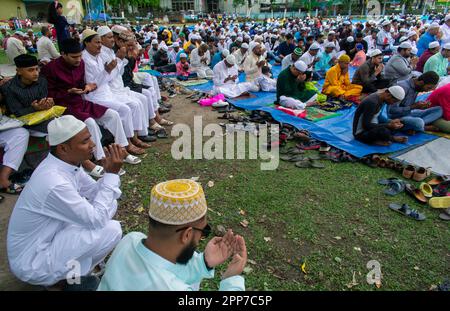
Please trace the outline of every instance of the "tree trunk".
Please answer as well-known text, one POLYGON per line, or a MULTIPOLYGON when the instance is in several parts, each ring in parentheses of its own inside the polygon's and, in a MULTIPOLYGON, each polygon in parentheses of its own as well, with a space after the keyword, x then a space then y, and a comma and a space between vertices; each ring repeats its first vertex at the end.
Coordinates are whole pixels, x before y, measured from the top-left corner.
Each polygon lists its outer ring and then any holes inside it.
POLYGON ((382 17, 383 16, 385 16, 386 2, 386 0, 384 0, 383 3, 382 17))
POLYGON ((350 18, 352 11, 352 3, 350 0, 349 5, 348 14, 349 18, 350 18))

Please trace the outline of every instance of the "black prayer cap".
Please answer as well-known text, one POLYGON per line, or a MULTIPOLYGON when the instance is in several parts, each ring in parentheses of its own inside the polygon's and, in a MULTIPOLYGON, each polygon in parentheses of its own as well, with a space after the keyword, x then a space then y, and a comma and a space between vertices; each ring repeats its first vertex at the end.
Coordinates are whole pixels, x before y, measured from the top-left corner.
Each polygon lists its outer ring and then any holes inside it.
POLYGON ((68 38, 68 39, 63 40, 61 44, 61 51, 65 53, 65 54, 74 53, 80 53, 82 50, 81 46, 78 40, 72 38, 68 38))
POLYGON ((31 67, 39 65, 38 64, 37 58, 34 56, 26 54, 22 54, 14 58, 14 62, 17 68, 26 68, 31 67))

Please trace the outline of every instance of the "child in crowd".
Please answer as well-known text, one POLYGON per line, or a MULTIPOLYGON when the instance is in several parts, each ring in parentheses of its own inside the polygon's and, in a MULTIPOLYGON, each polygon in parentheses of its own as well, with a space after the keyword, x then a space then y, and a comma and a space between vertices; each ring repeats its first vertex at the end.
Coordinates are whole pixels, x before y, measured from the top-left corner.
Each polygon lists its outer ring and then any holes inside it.
POLYGON ((187 60, 187 56, 185 53, 181 53, 180 56, 180 60, 176 65, 176 69, 177 79, 181 81, 186 81, 189 79, 197 78, 197 74, 195 73, 191 73, 190 70, 190 66, 188 61, 187 60))

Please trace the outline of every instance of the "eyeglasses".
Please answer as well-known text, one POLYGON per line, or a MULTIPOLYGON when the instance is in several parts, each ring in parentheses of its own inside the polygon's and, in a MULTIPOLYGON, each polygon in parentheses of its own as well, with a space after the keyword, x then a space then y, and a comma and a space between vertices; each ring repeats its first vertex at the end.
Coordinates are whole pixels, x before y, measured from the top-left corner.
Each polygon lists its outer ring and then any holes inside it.
MULTIPOLYGON (((193 230, 196 230, 202 232, 202 234, 201 238, 204 239, 205 239, 211 234, 212 230, 212 229, 208 223, 203 229, 197 228, 196 227, 192 227, 193 230)), ((189 228, 191 227, 182 227, 184 228, 177 229, 176 232, 178 232, 189 228)))

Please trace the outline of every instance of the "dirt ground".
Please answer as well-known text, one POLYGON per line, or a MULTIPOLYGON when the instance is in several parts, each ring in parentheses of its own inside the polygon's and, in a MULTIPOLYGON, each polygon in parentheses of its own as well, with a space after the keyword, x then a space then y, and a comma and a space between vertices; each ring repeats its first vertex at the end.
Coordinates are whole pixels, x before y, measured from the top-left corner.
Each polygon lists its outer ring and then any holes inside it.
MULTIPOLYGON (((10 216, 18 196, 9 195, 5 195, 5 200, 0 205, 0 290, 42 290, 42 287, 32 286, 20 281, 10 272, 7 258, 6 247, 7 228, 10 216)), ((211 108, 202 107, 195 103, 192 103, 190 99, 186 99, 187 95, 177 95, 176 97, 170 98, 168 102, 173 105, 172 111, 162 116, 176 123, 183 123, 192 127, 193 125, 194 116, 203 116, 203 125, 210 123, 215 123, 221 120, 217 120, 218 113, 211 111, 211 108)), ((153 146, 157 148, 159 147, 163 148, 170 147, 171 138, 159 141, 154 143, 153 146)), ((170 131, 168 128, 168 133, 170 136, 170 131)))

